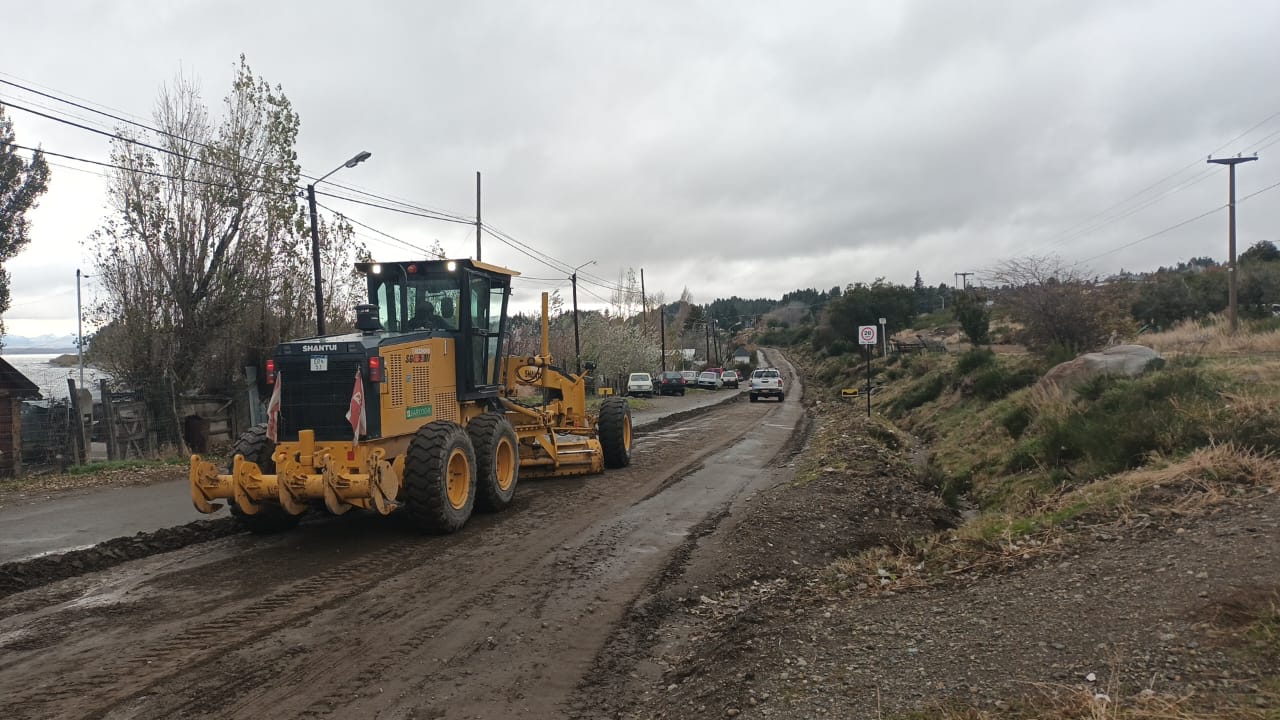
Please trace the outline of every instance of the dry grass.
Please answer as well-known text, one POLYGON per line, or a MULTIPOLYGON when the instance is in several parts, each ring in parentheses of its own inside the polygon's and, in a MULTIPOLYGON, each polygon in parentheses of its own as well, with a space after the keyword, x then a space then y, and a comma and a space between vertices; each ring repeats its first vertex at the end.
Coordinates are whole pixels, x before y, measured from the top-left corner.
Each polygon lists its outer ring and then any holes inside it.
POLYGON ((1124 525, 1140 514, 1153 518, 1197 515, 1231 497, 1258 488, 1280 491, 1280 459, 1271 453, 1244 448, 1228 443, 1202 448, 1175 462, 1156 457, 1148 467, 1115 475, 1038 500, 1037 505, 1025 514, 984 514, 953 531, 933 534, 898 545, 877 547, 851 557, 837 559, 827 567, 826 580, 836 587, 853 587, 869 595, 889 590, 899 592, 924 587, 948 576, 999 573, 1034 559, 1068 553, 1075 541, 1072 529, 1078 526, 1087 532, 1106 524, 1124 525))
POLYGON ((1136 340, 1141 344, 1148 346, 1161 353, 1209 356, 1250 355, 1269 353, 1280 353, 1280 331, 1251 332, 1242 327, 1235 335, 1231 334, 1227 322, 1221 318, 1215 318, 1211 324, 1204 325, 1196 321, 1184 321, 1168 331, 1142 335, 1136 340))
POLYGON ((1004 720, 1008 718, 1036 718, 1042 720, 1208 720, 1270 720, 1276 717, 1272 710, 1252 706, 1243 698, 1172 696, 1147 689, 1131 697, 1121 697, 1108 688, 1055 685, 1035 685, 1027 698, 1014 703, 1007 709, 990 710, 964 707, 939 708, 925 715, 911 716, 936 720, 1004 720))

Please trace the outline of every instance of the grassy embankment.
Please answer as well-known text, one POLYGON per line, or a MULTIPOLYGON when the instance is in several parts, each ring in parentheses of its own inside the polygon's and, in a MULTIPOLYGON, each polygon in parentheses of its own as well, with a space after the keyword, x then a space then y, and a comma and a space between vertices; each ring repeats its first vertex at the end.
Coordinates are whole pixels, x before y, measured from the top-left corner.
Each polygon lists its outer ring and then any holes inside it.
MULTIPOLYGON (((1205 326, 1192 323, 1136 339, 1164 354, 1164 364, 1135 379, 1099 378, 1068 395, 1034 386, 1049 365, 1029 355, 996 355, 981 349, 953 355, 924 354, 874 361, 873 371, 883 390, 874 397, 880 411, 901 428, 917 436, 928 451, 916 453, 917 476, 955 507, 966 509, 966 522, 956 529, 835 561, 829 577, 851 578, 869 588, 907 590, 954 575, 997 572, 1044 555, 1066 553, 1083 529, 1135 517, 1181 517, 1204 512, 1232 498, 1280 490, 1280 329, 1266 321, 1231 336, 1221 324, 1205 326)), ((1280 586, 1255 593, 1250 607, 1241 607, 1241 652, 1275 654, 1280 646, 1280 586)), ((865 383, 864 366, 845 357, 814 360, 816 387, 822 396, 865 383)), ((1153 706, 1090 717, 1193 717, 1153 706)), ((1073 717, 1071 697, 1044 717, 1073 717)), ((1280 700, 1280 679, 1266 689, 1280 700)))

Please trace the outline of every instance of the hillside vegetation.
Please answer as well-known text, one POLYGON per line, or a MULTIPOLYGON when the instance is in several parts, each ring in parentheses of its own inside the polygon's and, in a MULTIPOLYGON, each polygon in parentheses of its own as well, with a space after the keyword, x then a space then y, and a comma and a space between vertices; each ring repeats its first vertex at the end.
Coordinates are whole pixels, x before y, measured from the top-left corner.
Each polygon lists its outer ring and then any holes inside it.
MULTIPOLYGON (((1221 322, 1186 322, 1164 333, 1145 333, 1134 340, 1162 352, 1164 359, 1136 378, 1100 377, 1067 394, 1037 384, 1053 362, 1028 353, 998 354, 988 349, 878 357, 872 363, 876 413, 916 440, 911 455, 918 481, 933 490, 965 519, 958 527, 884 545, 833 561, 827 573, 834 587, 862 587, 880 593, 935 586, 957 578, 999 574, 1077 552, 1096 539, 1172 526, 1189 518, 1244 512, 1256 498, 1280 491, 1280 333, 1271 322, 1254 323, 1232 336, 1221 322)), ((1268 667, 1269 680, 1251 690, 1259 700, 1238 693, 1235 685, 1192 701, 1115 704, 1102 708, 1058 696, 1032 701, 1036 717, 1276 717, 1259 708, 1280 708, 1276 646, 1280 647, 1280 583, 1271 578, 1240 595, 1240 631, 1230 635, 1237 656, 1251 668, 1268 667)), ((802 343, 792 346, 812 375, 809 401, 820 415, 839 400, 839 388, 864 386, 866 369, 857 356, 816 352, 802 343)), ((990 716, 967 708, 942 717, 974 718, 990 716)))

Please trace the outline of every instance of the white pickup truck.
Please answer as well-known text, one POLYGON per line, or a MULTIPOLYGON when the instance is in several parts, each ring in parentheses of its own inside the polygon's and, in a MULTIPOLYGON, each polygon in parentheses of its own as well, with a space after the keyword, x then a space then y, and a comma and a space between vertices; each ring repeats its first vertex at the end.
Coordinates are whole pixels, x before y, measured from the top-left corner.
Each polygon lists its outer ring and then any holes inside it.
POLYGON ((751 402, 757 402, 760 397, 776 397, 779 402, 785 398, 782 375, 776 368, 762 368, 754 371, 751 376, 750 381, 749 397, 751 402))

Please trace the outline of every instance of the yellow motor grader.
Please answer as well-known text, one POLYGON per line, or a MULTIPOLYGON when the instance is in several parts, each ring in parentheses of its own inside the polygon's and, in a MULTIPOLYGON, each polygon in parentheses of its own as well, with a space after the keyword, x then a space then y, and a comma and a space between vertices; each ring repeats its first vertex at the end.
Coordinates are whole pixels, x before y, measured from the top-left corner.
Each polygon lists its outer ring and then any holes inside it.
POLYGON ((625 398, 606 397, 595 414, 587 410, 585 378, 553 365, 548 346, 547 295, 542 295, 541 350, 536 356, 504 355, 513 270, 466 259, 356 264, 367 279, 369 303, 358 307, 355 334, 305 338, 280 344, 266 366, 272 393, 268 424, 253 427, 236 440, 230 465, 222 468, 194 454, 189 471, 191 497, 197 510, 212 514, 226 499, 234 516, 253 532, 268 533, 292 528, 307 509, 322 507, 336 515, 358 507, 386 514, 400 509, 424 532, 447 533, 461 529, 474 510, 497 511, 511 503, 519 477, 589 474, 630 464, 632 441, 631 411, 625 398))

